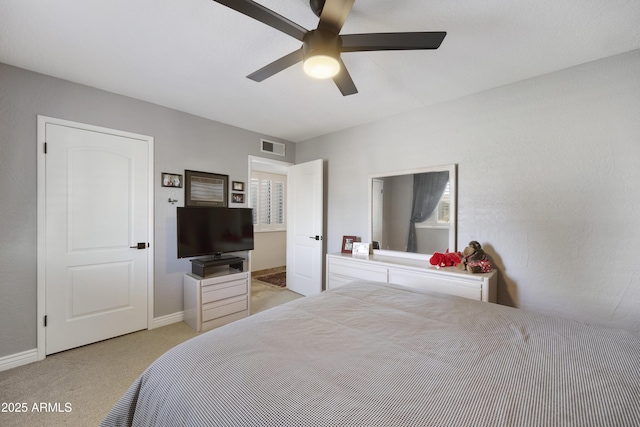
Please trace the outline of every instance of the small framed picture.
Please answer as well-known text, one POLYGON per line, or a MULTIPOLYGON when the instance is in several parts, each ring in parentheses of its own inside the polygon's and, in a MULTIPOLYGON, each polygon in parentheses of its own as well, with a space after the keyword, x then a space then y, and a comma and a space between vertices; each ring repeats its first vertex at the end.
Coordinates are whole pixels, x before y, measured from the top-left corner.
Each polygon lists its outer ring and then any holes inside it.
POLYGON ((244 194, 240 193, 232 193, 232 202, 235 203, 244 203, 245 199, 244 194))
POLYGON ((352 253, 353 249, 353 245, 356 240, 356 236, 343 236, 342 244, 342 248, 341 252, 344 253, 352 253))
POLYGON ((161 175, 162 187, 166 187, 183 188, 183 180, 182 175, 178 174, 168 173, 162 173, 161 175))
POLYGON ((232 190, 235 191, 244 191, 244 182, 234 181, 232 181, 232 190))
POLYGON ((367 257, 371 252, 371 243, 355 242, 353 244, 352 256, 362 256, 367 257))

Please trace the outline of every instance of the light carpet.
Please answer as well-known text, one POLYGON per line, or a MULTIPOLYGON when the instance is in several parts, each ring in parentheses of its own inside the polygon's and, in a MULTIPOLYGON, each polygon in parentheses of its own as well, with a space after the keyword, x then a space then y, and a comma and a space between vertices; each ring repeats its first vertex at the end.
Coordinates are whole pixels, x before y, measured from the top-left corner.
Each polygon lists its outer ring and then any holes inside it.
MULTIPOLYGON (((172 347, 198 335, 187 324, 182 322, 159 328, 138 332, 52 355, 42 361, 0 372, 0 403, 7 412, 0 411, 0 426, 83 426, 96 426, 136 378, 157 358, 172 347), (25 412, 15 412, 24 408, 25 412)), ((286 289, 252 280, 251 310, 253 314, 301 297, 286 289)))

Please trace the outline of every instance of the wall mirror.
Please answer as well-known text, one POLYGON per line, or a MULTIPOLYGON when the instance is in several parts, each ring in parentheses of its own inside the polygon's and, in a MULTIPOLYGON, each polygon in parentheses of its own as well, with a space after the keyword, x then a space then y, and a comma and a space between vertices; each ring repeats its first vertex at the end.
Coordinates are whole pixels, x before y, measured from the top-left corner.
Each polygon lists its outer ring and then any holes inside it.
POLYGON ((404 171, 375 174, 370 175, 370 189, 369 193, 370 205, 370 241, 378 243, 379 249, 374 249, 374 253, 380 254, 426 258, 435 252, 442 252, 448 248, 451 252, 457 250, 457 166, 453 164, 404 171))

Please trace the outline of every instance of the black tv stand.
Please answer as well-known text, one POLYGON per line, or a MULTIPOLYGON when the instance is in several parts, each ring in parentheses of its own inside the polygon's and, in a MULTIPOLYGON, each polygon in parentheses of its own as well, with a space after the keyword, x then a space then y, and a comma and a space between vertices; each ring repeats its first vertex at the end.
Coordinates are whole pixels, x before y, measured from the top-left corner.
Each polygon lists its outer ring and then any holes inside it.
POLYGON ((231 268, 239 272, 243 271, 245 258, 234 256, 225 256, 217 255, 213 257, 191 259, 192 267, 192 274, 202 277, 205 277, 212 274, 218 270, 218 267, 227 265, 231 268))

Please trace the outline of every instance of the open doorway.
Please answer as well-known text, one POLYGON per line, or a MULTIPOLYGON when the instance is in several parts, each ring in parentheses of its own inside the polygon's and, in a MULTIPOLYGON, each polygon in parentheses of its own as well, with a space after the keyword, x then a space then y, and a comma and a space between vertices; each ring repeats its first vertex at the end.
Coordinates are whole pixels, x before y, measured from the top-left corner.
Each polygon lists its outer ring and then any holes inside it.
POLYGON ((302 297, 286 288, 286 261, 287 257, 286 220, 286 188, 288 168, 293 164, 254 156, 249 156, 249 175, 248 198, 249 205, 254 211, 254 249, 251 255, 251 315, 272 307, 302 297))
MULTIPOLYGON (((249 178, 248 195, 249 207, 253 208, 254 226, 254 249, 251 256, 251 269, 253 278, 279 274, 286 271, 286 188, 288 167, 292 165, 291 163, 253 156, 249 156, 249 178)), ((272 281, 277 285, 279 277, 275 276, 272 281)))
POLYGON ((324 161, 320 159, 295 165, 256 157, 249 157, 250 167, 249 206, 254 208, 254 250, 251 257, 252 283, 258 275, 253 273, 261 272, 268 268, 285 268, 285 288, 301 295, 310 295, 322 292, 323 287, 324 257, 325 249, 323 237, 324 231, 324 161), (277 219, 275 229, 263 229, 260 223, 262 213, 258 207, 264 196, 268 201, 270 216, 266 222, 270 225, 277 219), (270 188, 277 188, 278 192, 262 191, 263 186, 270 188))

